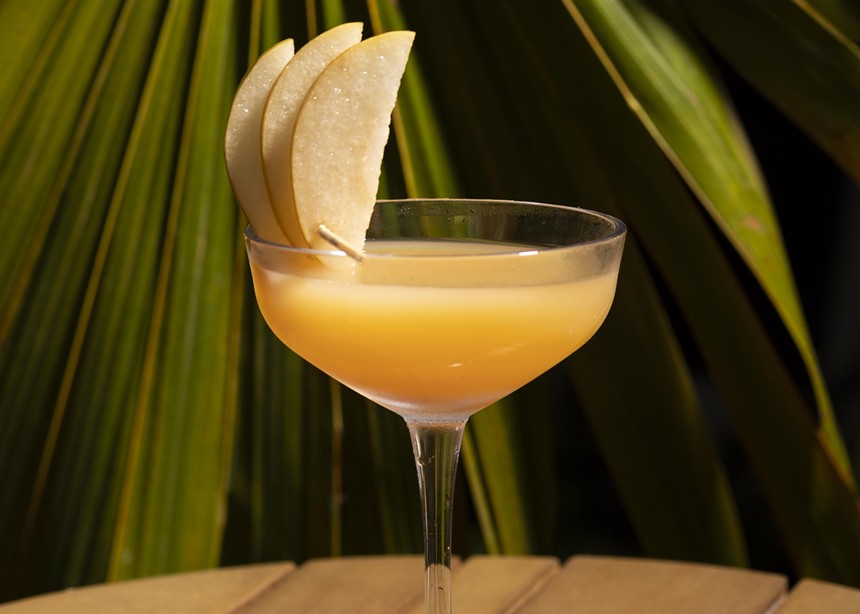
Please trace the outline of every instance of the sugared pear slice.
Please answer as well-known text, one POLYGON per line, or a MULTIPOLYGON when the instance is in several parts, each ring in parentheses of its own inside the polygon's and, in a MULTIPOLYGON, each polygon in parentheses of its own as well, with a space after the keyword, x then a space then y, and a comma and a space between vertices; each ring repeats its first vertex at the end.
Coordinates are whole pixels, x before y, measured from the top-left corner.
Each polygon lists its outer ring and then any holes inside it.
POLYGON ((388 139, 391 116, 414 37, 413 32, 397 31, 371 37, 348 49, 331 62, 311 87, 299 111, 294 131, 291 155, 292 178, 296 212, 304 239, 313 248, 331 249, 331 245, 317 233, 321 224, 358 250, 362 249, 375 202, 385 145, 388 139))
POLYGON ((305 247, 307 243, 300 229, 294 204, 291 170, 289 162, 291 145, 297 114, 308 90, 329 63, 344 51, 360 41, 363 27, 362 23, 346 23, 327 31, 312 39, 298 51, 278 78, 272 89, 263 114, 261 143, 265 183, 276 219, 291 245, 305 247))
POLYGON ((294 44, 291 38, 277 44, 261 55, 242 80, 236 91, 227 124, 225 139, 225 162, 234 193, 249 222, 259 236, 267 240, 282 243, 287 241, 273 214, 264 182, 260 141, 260 127, 263 111, 271 89, 277 78, 294 54, 294 44))

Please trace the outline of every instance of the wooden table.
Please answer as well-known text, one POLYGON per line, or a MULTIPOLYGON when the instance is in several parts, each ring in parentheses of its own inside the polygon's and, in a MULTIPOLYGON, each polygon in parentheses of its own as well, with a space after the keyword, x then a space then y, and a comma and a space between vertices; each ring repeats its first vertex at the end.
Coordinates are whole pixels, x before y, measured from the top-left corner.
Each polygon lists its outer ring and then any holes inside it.
MULTIPOLYGON (((860 612, 860 590, 807 579, 790 589, 782 575, 721 567, 651 560, 576 555, 563 564, 550 557, 497 557, 475 556, 454 566, 454 606, 457 614, 507 613, 622 614, 712 614, 843 614, 860 612)), ((312 560, 300 566, 289 563, 264 564, 187 573, 81 588, 0 605, 0 614, 61 613, 244 613, 422 613, 423 558, 387 556, 312 560)))

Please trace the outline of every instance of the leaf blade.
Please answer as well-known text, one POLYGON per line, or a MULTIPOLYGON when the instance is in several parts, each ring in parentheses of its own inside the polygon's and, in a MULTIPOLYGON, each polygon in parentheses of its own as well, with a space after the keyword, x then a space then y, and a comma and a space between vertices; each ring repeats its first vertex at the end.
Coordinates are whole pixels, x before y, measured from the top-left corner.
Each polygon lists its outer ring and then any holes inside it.
POLYGON ((847 453, 839 432, 805 319, 775 215, 756 161, 714 67, 704 60, 706 54, 668 2, 572 1, 565 3, 573 18, 584 32, 631 107, 741 255, 767 293, 791 334, 806 365, 817 399, 823 432, 848 479, 852 479, 847 453))

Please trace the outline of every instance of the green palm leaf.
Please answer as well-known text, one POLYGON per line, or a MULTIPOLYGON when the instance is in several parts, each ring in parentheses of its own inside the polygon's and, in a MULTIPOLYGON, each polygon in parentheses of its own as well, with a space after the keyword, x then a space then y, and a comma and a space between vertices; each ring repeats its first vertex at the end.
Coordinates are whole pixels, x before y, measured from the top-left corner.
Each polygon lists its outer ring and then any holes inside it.
POLYGON ((793 0, 797 5, 814 19, 822 23, 822 27, 840 31, 847 37, 855 41, 860 37, 860 7, 850 0, 793 0))
POLYGON ((0 53, 7 58, 17 57, 17 61, 9 63, 0 77, 0 134, 6 134, 27 108, 25 102, 29 94, 22 92, 31 91, 38 83, 38 77, 45 69, 45 63, 65 24, 70 3, 63 9, 63 0, 55 0, 38 5, 24 0, 10 0, 0 5, 0 53))
MULTIPOLYGON (((43 245, 73 158, 67 153, 80 145, 73 140, 81 117, 86 119, 91 110, 85 107, 90 80, 96 73, 101 50, 108 36, 120 3, 116 0, 105 0, 63 7, 48 33, 24 26, 22 32, 30 34, 24 41, 24 61, 30 60, 30 66, 16 79, 17 71, 11 70, 0 86, 5 97, 12 101, 12 106, 0 120, 0 163, 6 171, 0 178, 0 187, 11 206, 0 208, 0 222, 10 235, 0 248, 0 304, 3 308, 0 318, 0 335, 6 337, 12 320, 20 307, 21 296, 32 274, 32 267, 43 245), (64 96, 51 95, 59 90, 64 96), (42 48, 40 38, 47 39, 42 48)), ((16 40, 17 21, 4 21, 4 40, 16 40)), ((14 57, 17 52, 10 51, 8 57, 14 57)))
POLYGON ((640 541, 649 554, 664 558, 708 561, 736 565, 749 563, 741 522, 725 471, 718 456, 695 391, 692 375, 684 365, 682 353, 654 288, 643 270, 645 265, 636 243, 625 245, 625 262, 612 314, 596 338, 570 360, 571 371, 596 438, 607 459, 640 541), (662 368, 649 368, 650 361, 656 362, 662 368))
POLYGON ((237 392, 236 371, 238 344, 233 334, 241 305, 240 262, 235 255, 236 211, 220 164, 223 127, 234 84, 230 68, 236 52, 235 31, 228 25, 233 14, 228 2, 210 1, 203 8, 179 156, 161 258, 152 324, 147 342, 146 374, 137 407, 144 431, 154 435, 147 445, 137 441, 127 469, 124 510, 137 510, 119 530, 115 544, 114 575, 120 577, 196 568, 218 563, 224 518, 225 488, 232 451, 232 435, 237 392), (176 465, 186 468, 177 480, 176 465), (186 534, 189 526, 197 527, 191 535, 186 534))
POLYGON ((734 68, 802 129, 856 181, 860 180, 860 123, 856 111, 860 102, 860 49, 857 44, 857 24, 860 19, 856 5, 842 2, 744 1, 717 2, 708 0, 703 2, 680 2, 686 11, 708 39, 734 68))
MULTIPOLYGON (((90 480, 88 473, 110 472, 115 443, 122 440, 122 405, 128 392, 127 379, 120 375, 124 368, 137 369, 134 353, 121 355, 105 347, 102 355, 97 340, 86 345, 87 329, 104 261, 97 244, 110 238, 110 230, 103 236, 101 222, 107 216, 109 229, 115 224, 116 208, 110 214, 107 207, 125 142, 116 136, 128 134, 136 99, 121 96, 135 90, 151 46, 159 5, 151 3, 131 8, 121 14, 81 118, 65 164, 76 171, 54 189, 57 219, 43 222, 52 233, 46 237, 37 267, 28 273, 28 309, 19 311, 9 337, 5 334, 1 361, 4 367, 2 432, 18 444, 3 446, 2 466, 8 468, 4 496, 21 504, 3 508, 2 529, 5 535, 3 565, 17 546, 25 557, 36 526, 46 526, 37 533, 40 539, 53 535, 51 565, 43 579, 49 587, 61 576, 67 581, 104 577, 98 563, 80 563, 80 553, 90 549, 95 527, 99 526, 101 505, 110 508, 111 485, 103 480, 90 480), (73 489, 68 493, 56 492, 65 501, 79 501, 83 514, 79 532, 67 531, 56 537, 56 515, 62 511, 65 518, 74 522, 77 509, 65 505, 52 509, 41 504, 44 498, 53 498, 55 492, 44 487, 48 483, 73 489), (96 376, 93 361, 116 361, 113 376, 96 376), (83 388, 81 411, 76 411, 74 397, 83 388), (63 429, 70 430, 73 443, 63 443, 63 429), (85 500, 88 485, 97 502, 85 500), (21 514, 30 507, 26 528, 21 514), (103 427, 102 440, 91 438, 103 427), (73 386, 77 371, 83 384, 73 386), (90 406, 103 410, 103 420, 90 406), (94 452, 90 458, 79 452, 83 450, 94 452), (68 479, 74 475, 84 476, 75 482, 68 479), (87 461, 97 464, 87 470, 87 461), (48 471, 57 467, 57 477, 48 471), (80 547, 78 555, 69 552, 80 547)), ((97 47, 101 42, 83 27, 77 33, 97 47)), ((125 289, 146 289, 146 274, 139 275, 140 284, 125 289)), ((19 204, 4 200, 4 212, 13 212, 19 204)), ((27 121, 44 123, 47 119, 37 114, 27 117, 27 121)), ((125 306, 119 296, 113 296, 119 311, 125 306)), ((115 338, 134 333, 131 325, 115 338)), ((123 315, 133 321, 134 306, 123 315)), ((132 298, 144 309, 147 302, 132 298)))
MULTIPOLYGON (((625 206, 625 211, 666 279, 692 327, 701 350, 723 393, 737 428, 770 499, 772 512, 778 519, 791 554, 804 573, 837 577, 846 582, 857 582, 858 561, 853 559, 858 537, 857 504, 851 489, 830 453, 809 422, 809 410, 728 265, 692 207, 670 207, 674 199, 664 196, 658 183, 666 180, 654 164, 645 164, 639 177, 644 182, 622 199, 625 203, 646 202, 648 206, 625 206), (806 479, 813 480, 821 491, 810 493, 806 479), (774 432, 764 433, 765 425, 781 424, 774 432), (737 338, 721 332, 723 325, 736 332, 737 338), (707 284, 696 283, 701 278, 709 280, 707 284)), ((607 147, 607 159, 619 160, 620 150, 607 147)), ((628 175, 619 191, 625 194, 634 177, 628 175)), ((609 143, 605 137, 594 136, 589 142, 609 143)), ((627 151, 641 150, 645 143, 636 148, 627 145, 627 151)))
POLYGON ((494 404, 471 418, 463 439, 463 472, 467 480, 471 502, 477 517, 486 551, 491 554, 525 554, 552 550, 557 536, 557 502, 554 448, 549 443, 553 438, 550 396, 546 380, 538 379, 508 398, 494 404))
POLYGON ((846 475, 850 475, 849 464, 815 355, 776 220, 755 160, 715 69, 706 59, 707 55, 670 3, 605 2, 571 1, 566 5, 631 107, 742 256, 774 303, 806 363, 817 397, 823 433, 846 475))

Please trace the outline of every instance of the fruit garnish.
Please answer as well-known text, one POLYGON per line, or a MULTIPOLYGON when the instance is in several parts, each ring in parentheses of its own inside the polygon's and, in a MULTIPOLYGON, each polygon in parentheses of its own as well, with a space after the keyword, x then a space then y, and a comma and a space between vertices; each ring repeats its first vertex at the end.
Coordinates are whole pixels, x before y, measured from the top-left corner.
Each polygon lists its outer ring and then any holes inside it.
POLYGON ((400 31, 384 33, 361 41, 362 24, 346 23, 317 36, 294 55, 292 40, 283 41, 262 55, 242 81, 235 96, 225 138, 225 158, 236 197, 257 234, 266 240, 298 247, 337 248, 360 262, 366 233, 375 204, 384 151, 398 91, 414 38, 414 32, 400 31))
POLYGON ((331 62, 311 86, 299 111, 293 134, 290 160, 295 210, 302 234, 310 247, 330 249, 329 242, 319 234, 320 225, 356 250, 362 249, 376 199, 384 149, 388 139, 391 116, 414 37, 413 32, 395 31, 371 37, 349 48, 331 62))
POLYGON ((294 203, 290 154, 297 115, 310 87, 332 60, 361 40, 363 25, 359 23, 346 23, 325 32, 314 38, 301 48, 281 73, 271 90, 262 118, 261 133, 263 172, 272 208, 281 230, 291 245, 307 248, 308 244, 301 230, 294 203))
POLYGON ((234 193, 249 222, 259 236, 267 240, 281 243, 285 242, 286 238, 275 218, 265 185, 260 144, 261 140, 260 125, 265 105, 271 89, 277 78, 294 54, 294 44, 291 38, 277 44, 260 56, 238 86, 228 119, 225 137, 225 162, 234 193))

